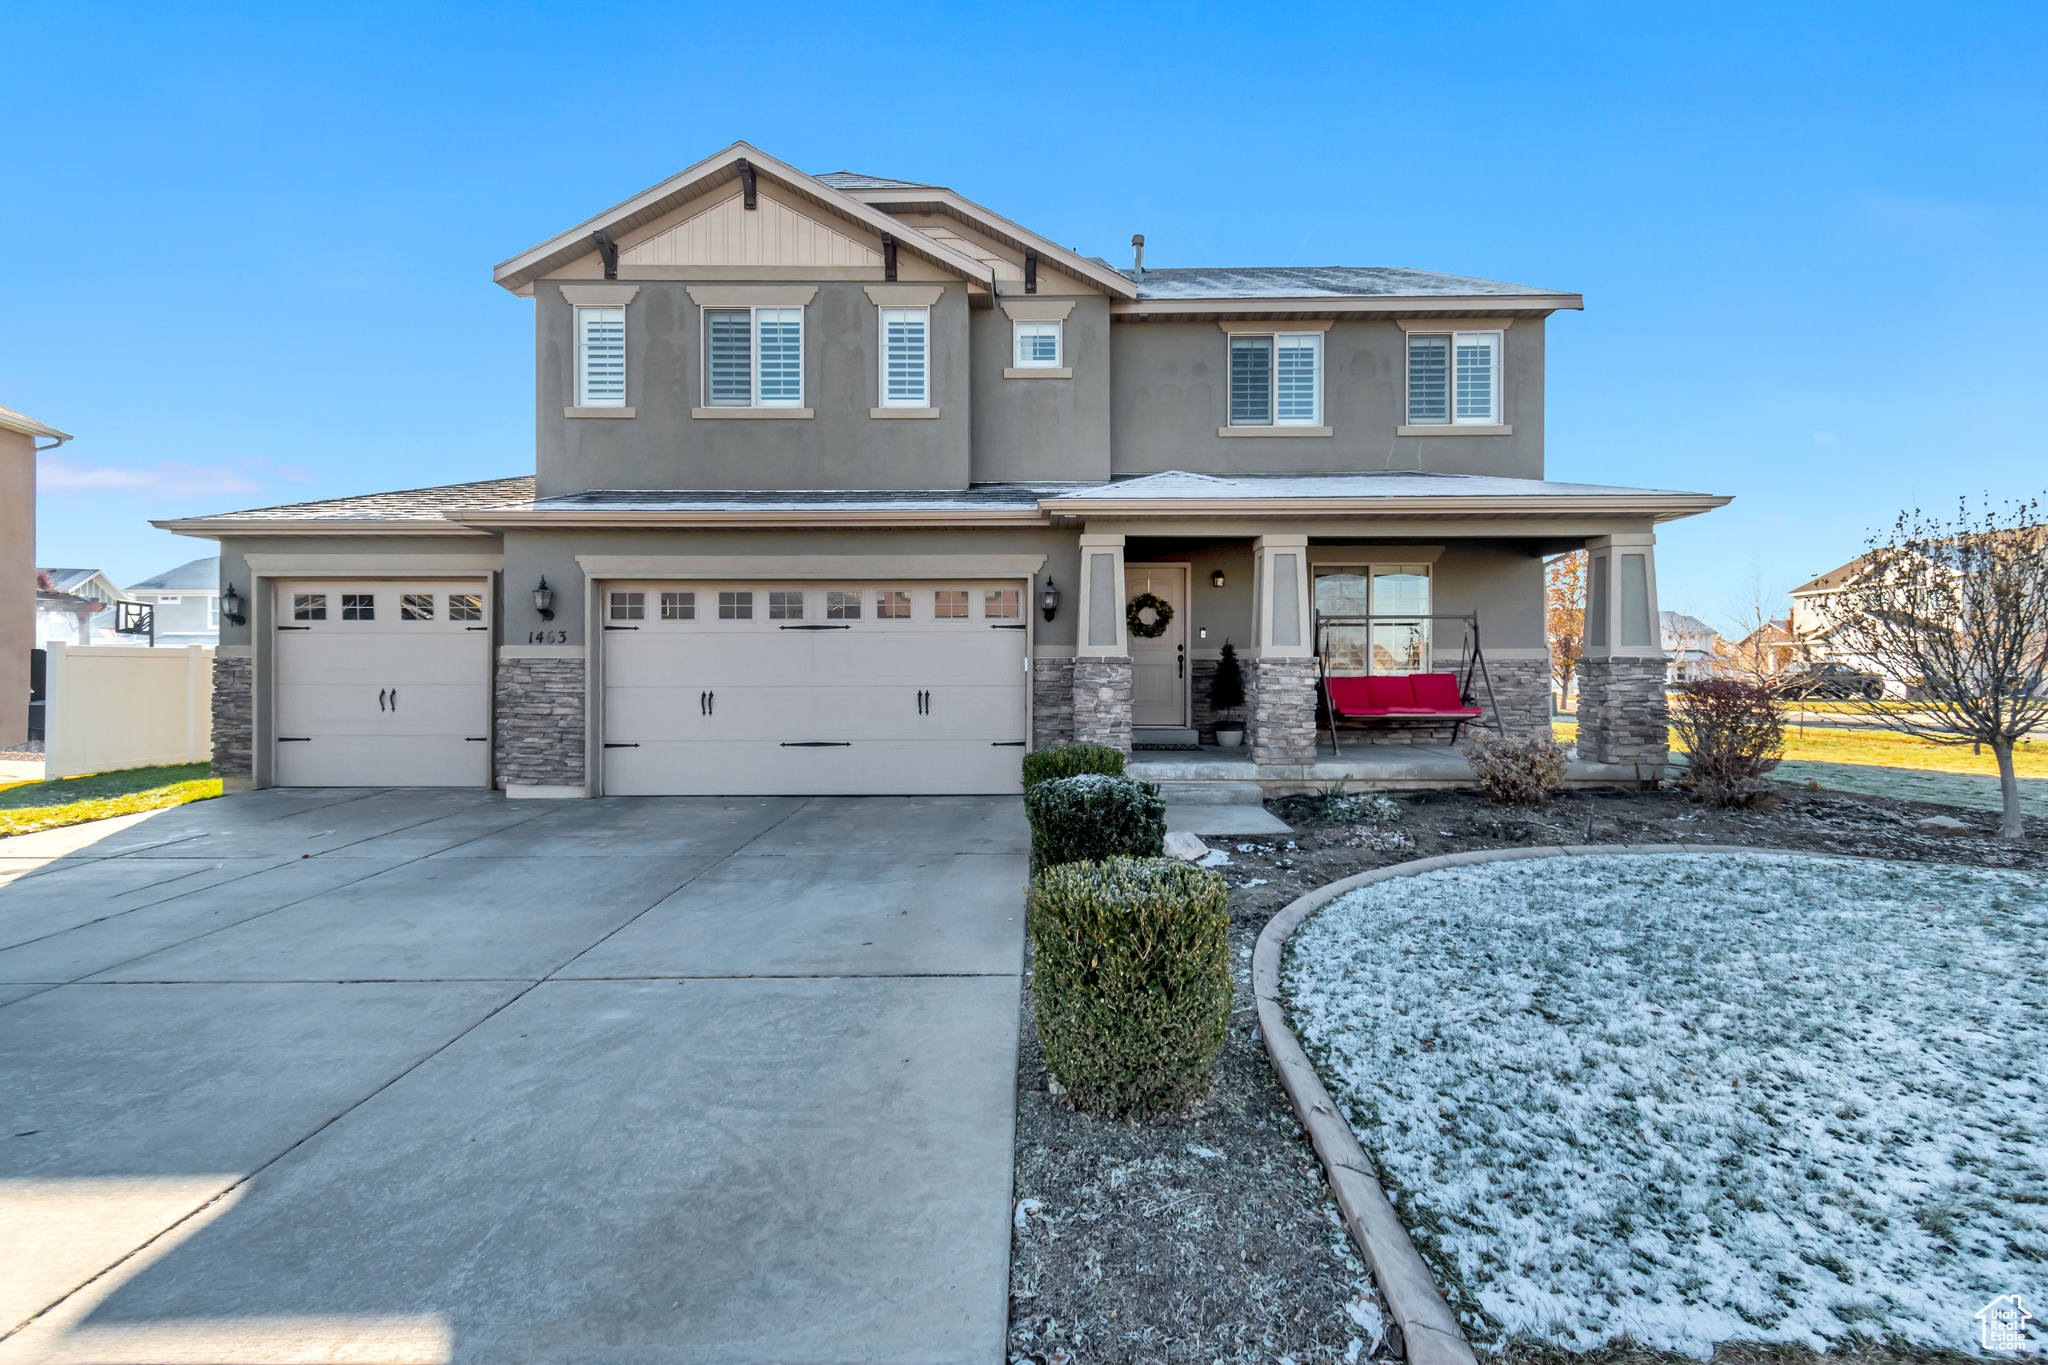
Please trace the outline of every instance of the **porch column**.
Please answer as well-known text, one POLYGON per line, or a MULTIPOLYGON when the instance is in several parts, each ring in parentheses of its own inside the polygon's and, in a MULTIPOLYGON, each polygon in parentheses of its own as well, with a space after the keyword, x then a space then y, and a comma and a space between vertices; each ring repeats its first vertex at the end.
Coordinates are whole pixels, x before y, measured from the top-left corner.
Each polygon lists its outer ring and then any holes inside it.
POLYGON ((1077 653, 1073 675, 1074 742, 1101 744, 1129 753, 1131 745, 1132 671, 1125 631, 1124 535, 1085 533, 1080 538, 1082 569, 1077 653))
POLYGON ((1616 533, 1587 541, 1589 552, 1585 643, 1579 666, 1578 750, 1585 761, 1637 768, 1644 777, 1660 777, 1669 761, 1664 659, 1659 635, 1653 533, 1646 530, 1616 533))
POLYGON ((1268 534, 1254 540, 1254 641, 1247 741, 1255 765, 1308 766, 1316 761, 1316 709, 1314 647, 1305 534, 1268 534))

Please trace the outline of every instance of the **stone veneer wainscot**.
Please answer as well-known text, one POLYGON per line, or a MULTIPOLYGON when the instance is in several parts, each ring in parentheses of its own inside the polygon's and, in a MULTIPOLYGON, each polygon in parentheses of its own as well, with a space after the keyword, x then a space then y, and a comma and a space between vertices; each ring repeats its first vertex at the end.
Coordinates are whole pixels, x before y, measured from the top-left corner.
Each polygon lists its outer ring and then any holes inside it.
POLYGON ((498 667, 496 697, 496 777, 498 786, 583 786, 586 781, 585 752, 585 662, 576 658, 501 659, 498 667))

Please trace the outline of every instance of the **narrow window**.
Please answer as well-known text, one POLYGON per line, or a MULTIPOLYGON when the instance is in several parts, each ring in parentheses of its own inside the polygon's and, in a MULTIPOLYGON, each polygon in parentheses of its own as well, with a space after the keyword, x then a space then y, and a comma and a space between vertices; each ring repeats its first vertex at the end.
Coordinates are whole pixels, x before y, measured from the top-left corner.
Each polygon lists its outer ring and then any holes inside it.
POLYGON ((966 619, 969 615, 969 593, 965 590, 937 590, 934 595, 934 616, 938 619, 966 619))
POLYGON ((985 591, 984 614, 986 618, 999 619, 1018 619, 1021 615, 1019 590, 1015 589, 985 591))
POLYGON ((1054 368, 1060 366, 1061 338, 1062 324, 1056 322, 1046 323, 1020 323, 1014 323, 1016 356, 1015 365, 1020 368, 1054 368))
POLYGON ((219 601, 217 597, 208 597, 208 628, 217 628, 219 623, 219 601))
POLYGON ((1272 368, 1273 338, 1260 336, 1232 336, 1230 340, 1230 425, 1271 425, 1273 420, 1272 397, 1272 368))
POLYGON ((929 308, 881 309, 881 327, 883 342, 881 396, 884 407, 929 407, 928 351, 929 308))
POLYGON ((751 620, 753 616, 753 594, 749 592, 734 592, 719 592, 719 620, 751 620))
POLYGON ((1408 339, 1408 424, 1413 425, 1449 424, 1450 419, 1449 396, 1449 361, 1450 339, 1447 335, 1411 335, 1408 339))
POLYGON ((877 593, 877 619, 910 620, 911 612, 910 594, 906 591, 893 590, 885 590, 877 593))
POLYGON ((1320 425, 1320 363, 1323 338, 1320 333, 1277 336, 1276 341, 1276 422, 1282 425, 1320 425))
POLYGON ((588 407, 616 407, 625 405, 625 310, 621 308, 589 308, 575 309, 577 336, 577 405, 588 407))
POLYGON ((405 593, 401 595, 401 619, 409 621, 434 620, 434 599, 432 594, 405 593))
POLYGON ((663 592, 661 596, 661 619, 671 621, 687 621, 695 619, 695 592, 663 592))
POLYGON ((481 594, 450 593, 448 597, 448 619, 452 621, 477 621, 483 619, 481 594))
POLYGON ((862 597, 860 592, 834 590, 827 592, 827 620, 861 620, 862 597))
POLYGON ((748 310, 706 310, 709 406, 751 406, 753 401, 752 334, 751 314, 748 310))
POLYGON ((342 620, 370 621, 374 619, 374 594, 342 594, 342 620))
POLYGON ((769 596, 769 620, 803 620, 804 595, 801 591, 770 591, 769 596))
POLYGON ((612 592, 610 596, 610 616, 612 620, 640 620, 645 618, 645 595, 641 592, 612 592))
POLYGON ((1456 422, 1462 424, 1499 424, 1499 367, 1500 333, 1461 333, 1455 335, 1455 384, 1456 422))
POLYGON ((762 308, 755 310, 755 327, 757 338, 759 383, 757 401, 760 406, 799 407, 803 401, 802 368, 802 310, 798 308, 762 308))
POLYGON ((300 621, 327 620, 326 594, 320 593, 312 594, 295 594, 293 618, 300 621))

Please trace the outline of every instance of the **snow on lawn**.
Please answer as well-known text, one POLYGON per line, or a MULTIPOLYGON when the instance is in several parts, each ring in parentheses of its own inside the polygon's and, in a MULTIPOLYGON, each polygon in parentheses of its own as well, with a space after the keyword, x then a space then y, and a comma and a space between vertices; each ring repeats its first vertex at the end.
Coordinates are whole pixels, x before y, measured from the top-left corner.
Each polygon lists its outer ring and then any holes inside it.
POLYGON ((2048 1105, 2035 1074, 2048 1054, 2048 987, 2040 967, 2048 893, 2039 877, 1958 867, 1760 855, 1562 856, 1449 869, 1364 887, 1335 900, 1293 933, 1284 974, 1294 1024, 1475 1341, 1527 1337, 1583 1348, 1629 1333, 1641 1344, 1705 1355, 1720 1340, 1826 1343, 1849 1332, 1976 1350, 1975 1311, 2002 1293, 2048 1300, 2048 1105))

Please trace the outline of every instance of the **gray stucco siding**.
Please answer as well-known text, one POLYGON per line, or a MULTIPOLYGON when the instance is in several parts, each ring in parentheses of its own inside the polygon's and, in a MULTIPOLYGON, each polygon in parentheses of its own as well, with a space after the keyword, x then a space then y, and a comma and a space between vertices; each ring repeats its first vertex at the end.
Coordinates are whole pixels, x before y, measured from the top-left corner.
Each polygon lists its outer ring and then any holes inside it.
POLYGON ((1396 432, 1406 421, 1406 334, 1392 321, 1336 322, 1326 335, 1323 401, 1330 437, 1220 437, 1217 431, 1227 425, 1227 337, 1214 322, 1118 324, 1111 329, 1113 471, 1122 476, 1178 469, 1202 473, 1332 473, 1399 469, 1528 478, 1543 478, 1544 322, 1517 320, 1503 338, 1503 412, 1512 435, 1401 437, 1396 432))
POLYGON ((973 481, 1106 480, 1110 474, 1110 319, 1108 299, 1098 296, 1077 298, 1062 327, 1063 367, 1073 370, 1072 379, 1004 378, 1004 371, 1015 366, 1013 322, 999 307, 972 312, 974 405, 973 416, 973 481))
POLYGON ((702 313, 683 282, 642 281, 626 312, 626 404, 637 414, 631 419, 567 418, 562 411, 574 402, 574 311, 551 280, 536 286, 538 487, 541 496, 592 489, 959 489, 969 484, 972 407, 969 312, 964 284, 948 284, 933 310, 930 354, 933 419, 874 419, 869 410, 879 406, 878 310, 858 282, 822 282, 804 312, 804 400, 812 419, 699 419, 691 411, 703 405, 702 313))

